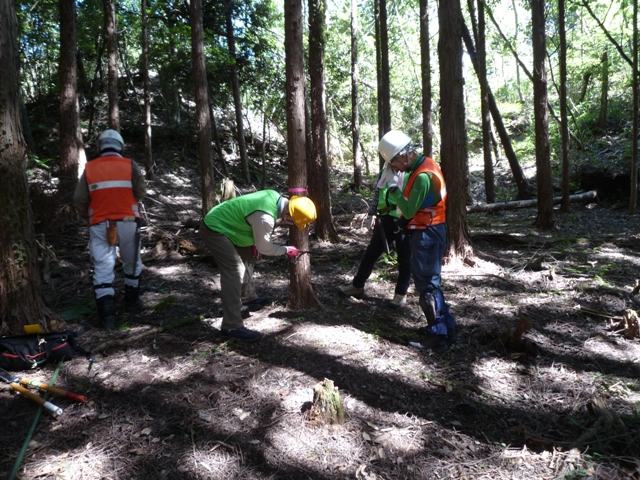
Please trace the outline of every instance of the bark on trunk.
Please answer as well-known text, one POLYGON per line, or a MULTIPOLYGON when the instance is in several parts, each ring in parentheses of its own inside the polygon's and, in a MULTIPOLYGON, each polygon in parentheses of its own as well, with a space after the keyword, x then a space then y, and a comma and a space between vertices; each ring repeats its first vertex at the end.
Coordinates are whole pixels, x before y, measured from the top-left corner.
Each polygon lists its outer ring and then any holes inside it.
POLYGON ((431 68, 429 24, 428 5, 428 0, 420 0, 420 30, 421 64, 422 94, 423 133, 423 151, 426 156, 432 157, 433 153, 432 101, 431 68))
POLYGON ((114 0, 104 0, 105 20, 105 29, 107 40, 108 62, 108 83, 109 119, 109 128, 120 132, 119 108, 118 89, 117 43, 115 7, 114 0))
POLYGON ((77 140, 78 118, 76 109, 77 97, 76 33, 75 17, 76 11, 75 0, 60 0, 59 4, 60 12, 60 64, 59 68, 60 82, 60 170, 59 177, 60 181, 58 189, 58 200, 62 205, 71 203, 78 177, 78 144, 77 140))
POLYGON ((351 26, 350 30, 351 34, 351 103, 352 107, 351 118, 352 142, 354 174, 354 183, 356 190, 362 186, 362 178, 361 155, 359 135, 359 120, 358 97, 359 93, 358 88, 359 75, 358 66, 358 42, 357 38, 358 16, 357 4, 356 0, 351 0, 351 26))
POLYGON ((536 180, 538 197, 538 212, 535 224, 539 229, 550 229, 554 227, 553 192, 551 173, 547 105, 547 78, 545 62, 546 56, 546 48, 544 0, 531 0, 532 20, 532 40, 534 64, 534 105, 536 148, 536 170, 537 176, 536 180))
MULTIPOLYGON (((305 121, 305 78, 302 33, 302 6, 300 0, 285 0, 285 45, 286 67, 286 105, 288 161, 289 186, 296 194, 298 189, 304 190, 307 186, 305 121)), ((289 306, 294 309, 307 309, 319 307, 320 303, 310 283, 310 260, 309 255, 303 254, 297 258, 290 261, 290 291, 289 306)), ((290 242, 301 251, 309 251, 309 239, 308 230, 301 231, 296 227, 290 227, 290 242)))
POLYGON ((447 257, 449 261, 456 258, 463 259, 473 254, 466 219, 466 206, 468 186, 468 165, 464 99, 464 80, 462 72, 462 18, 460 0, 440 1, 439 10, 440 36, 439 35, 438 49, 440 68, 440 98, 442 115, 440 120, 442 169, 447 185, 447 220, 449 239, 447 257))
POLYGON ((318 238, 334 242, 340 240, 332 220, 329 171, 326 140, 327 138, 324 77, 325 13, 326 6, 324 0, 309 0, 309 62, 311 113, 311 146, 309 194, 317 209, 317 218, 315 222, 315 231, 318 238))
POLYGON ((560 46, 559 56, 560 64, 560 107, 561 125, 562 147, 562 194, 561 211, 567 214, 570 210, 569 160, 569 145, 570 141, 568 127, 567 102, 567 50, 566 39, 565 16, 565 0, 558 0, 558 11, 560 46))
POLYGON ((0 123, 1 127, 0 132, 0 335, 24 333, 23 326, 29 324, 39 324, 46 332, 48 328, 47 321, 53 315, 45 306, 40 287, 40 279, 37 261, 37 251, 25 169, 26 151, 20 120, 20 96, 18 28, 14 2, 0 2, 0 66, 0 106, 0 123))
POLYGON ((191 28, 192 52, 192 60, 194 72, 198 142, 198 151, 200 162, 202 205, 203 217, 215 204, 215 190, 211 143, 211 118, 209 112, 209 103, 203 39, 203 26, 201 0, 191 0, 189 4, 189 12, 191 28))
POLYGON ((142 31, 141 35, 142 47, 142 67, 144 106, 144 128, 145 132, 144 143, 145 148, 144 153, 144 162, 146 177, 149 180, 154 180, 154 175, 152 145, 151 107, 149 68, 148 32, 147 0, 141 0, 142 20, 142 31))
MULTIPOLYGON (((485 195, 488 203, 494 203, 496 198, 494 173, 491 151, 491 114, 489 108, 489 97, 488 84, 485 82, 481 82, 481 105, 482 127, 484 170, 485 195)), ((479 76, 486 78, 486 56, 485 27, 486 25, 483 4, 483 0, 478 0, 478 37, 476 43, 478 47, 478 58, 479 76)))
POLYGON ((232 17, 232 9, 233 1, 227 7, 226 16, 227 40, 231 66, 231 79, 234 102, 236 122, 236 131, 239 150, 242 177, 247 183, 251 182, 248 158, 244 133, 244 128, 242 114, 242 105, 238 73, 232 17))

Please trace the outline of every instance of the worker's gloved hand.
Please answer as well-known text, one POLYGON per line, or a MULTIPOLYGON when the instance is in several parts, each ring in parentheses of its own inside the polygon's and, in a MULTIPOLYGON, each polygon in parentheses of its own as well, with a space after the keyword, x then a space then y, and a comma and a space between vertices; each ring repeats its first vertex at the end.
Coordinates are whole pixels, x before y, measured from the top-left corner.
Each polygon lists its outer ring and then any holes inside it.
POLYGON ((368 231, 371 233, 374 231, 376 222, 376 217, 372 215, 369 215, 366 220, 365 225, 368 231))
POLYGON ((399 186, 399 176, 396 172, 388 182, 387 185, 390 192, 393 193, 398 190, 399 186))
POLYGON ((290 259, 296 258, 297 257, 299 253, 298 249, 294 246, 286 246, 286 256, 290 259))

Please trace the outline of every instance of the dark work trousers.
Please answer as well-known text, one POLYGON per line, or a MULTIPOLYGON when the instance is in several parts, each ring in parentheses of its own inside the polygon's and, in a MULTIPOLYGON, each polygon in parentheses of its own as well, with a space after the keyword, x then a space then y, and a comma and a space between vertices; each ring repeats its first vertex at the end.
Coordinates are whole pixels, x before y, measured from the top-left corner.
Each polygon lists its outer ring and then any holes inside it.
MULTIPOLYGON (((395 294, 406 295, 411 279, 411 255, 410 238, 397 229, 395 217, 388 215, 383 215, 378 219, 381 219, 387 241, 390 246, 394 241, 396 248, 399 272, 395 290, 395 294)), ((382 237, 379 230, 380 226, 376 225, 374 232, 361 260, 358 271, 353 280, 353 286, 357 288, 363 288, 367 280, 371 275, 374 265, 378 259, 384 252, 384 245, 382 237)))

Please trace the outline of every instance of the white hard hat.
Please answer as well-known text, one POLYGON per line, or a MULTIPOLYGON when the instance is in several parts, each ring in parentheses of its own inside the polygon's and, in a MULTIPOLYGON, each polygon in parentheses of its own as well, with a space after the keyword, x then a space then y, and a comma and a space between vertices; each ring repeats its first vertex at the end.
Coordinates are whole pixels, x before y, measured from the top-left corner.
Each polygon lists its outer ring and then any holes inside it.
POLYGON ((399 130, 390 130, 380 139, 378 147, 379 152, 385 161, 385 163, 389 163, 394 157, 404 149, 411 144, 411 138, 399 130))
POLYGON ((98 147, 101 152, 108 149, 116 150, 118 152, 122 152, 124 148, 124 142, 120 134, 116 130, 108 129, 101 133, 98 139, 98 147))

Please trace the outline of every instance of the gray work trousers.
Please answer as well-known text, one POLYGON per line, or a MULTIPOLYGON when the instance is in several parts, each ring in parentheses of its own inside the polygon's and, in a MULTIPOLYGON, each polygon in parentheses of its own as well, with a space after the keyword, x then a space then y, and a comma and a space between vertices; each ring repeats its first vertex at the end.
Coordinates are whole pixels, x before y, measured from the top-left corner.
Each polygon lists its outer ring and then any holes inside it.
POLYGON ((209 250, 220 272, 221 296, 223 315, 221 329, 237 329, 244 326, 241 312, 242 304, 256 298, 255 285, 253 279, 253 275, 255 260, 251 247, 236 247, 226 235, 213 231, 201 221, 199 229, 199 235, 209 250))

